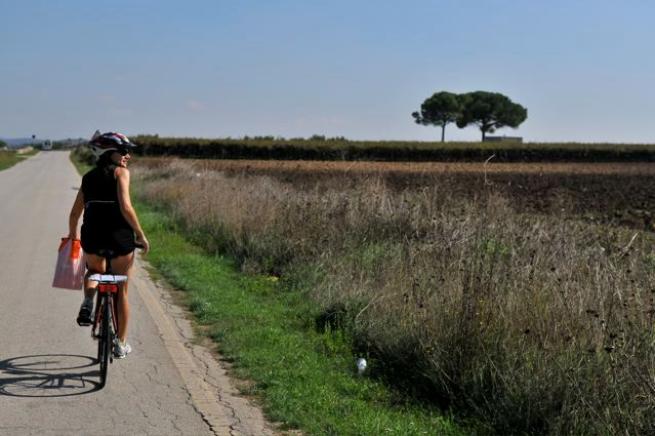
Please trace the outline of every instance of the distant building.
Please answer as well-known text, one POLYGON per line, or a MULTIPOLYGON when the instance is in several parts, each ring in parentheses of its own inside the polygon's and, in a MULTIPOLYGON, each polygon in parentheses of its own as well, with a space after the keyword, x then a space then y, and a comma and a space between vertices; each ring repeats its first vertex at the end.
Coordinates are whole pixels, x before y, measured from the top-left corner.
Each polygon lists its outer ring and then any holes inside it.
POLYGON ((484 138, 484 142, 511 142, 520 143, 524 142, 522 137, 509 136, 487 136, 484 138))

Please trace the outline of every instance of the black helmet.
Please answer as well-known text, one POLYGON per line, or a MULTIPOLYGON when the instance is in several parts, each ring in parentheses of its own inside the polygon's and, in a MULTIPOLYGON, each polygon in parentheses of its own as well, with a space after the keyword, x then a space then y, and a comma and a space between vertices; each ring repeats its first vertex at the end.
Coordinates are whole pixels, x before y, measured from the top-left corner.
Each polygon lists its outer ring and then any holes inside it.
POLYGON ((114 132, 101 133, 97 130, 88 144, 96 158, 98 158, 103 154, 108 151, 128 150, 136 146, 123 134, 114 132))

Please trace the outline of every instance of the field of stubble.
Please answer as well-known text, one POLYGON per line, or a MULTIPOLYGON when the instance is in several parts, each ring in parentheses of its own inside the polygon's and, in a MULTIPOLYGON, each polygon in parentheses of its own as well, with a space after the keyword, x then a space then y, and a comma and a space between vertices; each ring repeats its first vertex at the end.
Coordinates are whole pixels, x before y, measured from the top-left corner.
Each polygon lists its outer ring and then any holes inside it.
POLYGON ((141 158, 134 174, 142 199, 167 206, 187 230, 200 234, 206 249, 230 253, 244 269, 280 276, 288 292, 302 292, 316 301, 316 328, 342 330, 352 337, 353 347, 371 358, 374 377, 385 378, 416 398, 486 422, 489 431, 504 434, 652 434, 655 430, 655 257, 652 253, 651 211, 655 205, 655 171, 650 164, 476 164, 181 160, 141 158))
MULTIPOLYGON (((389 190, 420 189, 437 185, 448 190, 448 195, 464 198, 476 198, 489 192, 501 195, 508 200, 516 211, 571 216, 594 222, 600 222, 646 230, 651 228, 651 215, 655 208, 655 163, 514 163, 368 162, 320 161, 228 160, 184 159, 195 172, 219 171, 227 175, 263 175, 285 183, 289 183, 302 190, 317 186, 351 188, 366 180, 380 180, 389 190)), ((142 158, 139 163, 146 167, 156 167, 166 160, 155 158, 142 158)))

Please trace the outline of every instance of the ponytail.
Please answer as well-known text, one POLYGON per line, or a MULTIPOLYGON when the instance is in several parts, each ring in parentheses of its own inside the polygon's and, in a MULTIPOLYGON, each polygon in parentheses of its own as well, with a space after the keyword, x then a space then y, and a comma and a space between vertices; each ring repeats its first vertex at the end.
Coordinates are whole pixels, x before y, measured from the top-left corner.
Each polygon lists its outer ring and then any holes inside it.
POLYGON ((107 176, 111 175, 113 177, 114 172, 117 166, 111 159, 111 155, 116 150, 112 150, 104 153, 99 157, 96 163, 96 167, 102 169, 104 174, 107 176))

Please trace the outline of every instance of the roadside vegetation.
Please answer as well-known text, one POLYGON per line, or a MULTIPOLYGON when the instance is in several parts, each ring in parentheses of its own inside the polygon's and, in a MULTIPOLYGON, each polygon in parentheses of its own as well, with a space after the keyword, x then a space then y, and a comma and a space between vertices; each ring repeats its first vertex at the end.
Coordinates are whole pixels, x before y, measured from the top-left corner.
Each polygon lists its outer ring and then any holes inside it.
MULTIPOLYGON (((156 275, 185 294, 184 302, 194 315, 200 333, 214 339, 223 358, 230 362, 233 374, 241 379, 240 389, 244 394, 257 396, 270 420, 281 424, 282 429, 300 429, 308 434, 361 435, 393 434, 398 435, 460 435, 476 433, 477 426, 469 422, 466 432, 442 411, 413 401, 381 380, 358 374, 352 342, 343 330, 327 323, 316 324, 319 313, 314 302, 307 298, 307 292, 275 275, 244 274, 229 253, 221 253, 201 242, 204 234, 188 227, 167 204, 153 201, 144 196, 141 188, 143 168, 136 168, 133 173, 136 178, 133 187, 138 198, 136 202, 142 224, 153 247, 147 260, 156 270, 156 275)), ((90 169, 93 159, 86 149, 77 149, 71 158, 81 175, 90 169)))
POLYGON ((609 144, 553 143, 487 142, 430 142, 408 141, 354 141, 341 137, 327 138, 318 134, 308 138, 284 138, 268 136, 258 137, 205 139, 201 138, 166 138, 155 135, 142 135, 131 138, 140 146, 137 152, 146 156, 169 156, 223 159, 336 160, 406 161, 484 161, 492 156, 495 162, 532 162, 569 161, 595 162, 606 161, 655 161, 655 144, 609 144))
POLYGON ((32 150, 20 153, 14 150, 0 150, 0 170, 7 169, 29 157, 34 155, 39 152, 36 150, 32 150))
MULTIPOLYGON (((251 167, 223 171, 191 160, 144 161, 134 172, 140 199, 167 215, 176 229, 207 252, 231 258, 239 270, 268 275, 271 287, 259 287, 266 305, 280 303, 287 311, 288 323, 331 344, 317 349, 340 350, 369 360, 365 381, 380 381, 394 389, 401 404, 413 403, 446 412, 467 425, 467 433, 524 434, 652 434, 655 430, 655 262, 651 248, 655 238, 643 227, 600 224, 606 220, 581 219, 574 209, 607 197, 619 197, 624 186, 623 198, 644 194, 625 180, 606 177, 611 189, 594 187, 603 182, 601 175, 574 180, 583 198, 552 196, 546 209, 525 207, 527 197, 545 199, 520 191, 500 190, 482 174, 461 180, 408 174, 405 180, 381 174, 337 172, 331 177, 323 172, 290 171, 262 173, 251 167), (453 183, 476 184, 472 195, 453 189, 453 183)), ((216 309, 202 298, 190 305, 200 319, 216 309)), ((267 381, 253 377, 266 399, 269 394, 267 381)), ((584 209, 584 216, 603 213, 602 208, 584 209)), ((212 334, 220 344, 233 334, 212 334)), ((181 272, 176 280, 183 285, 189 276, 181 272)), ((233 353, 237 368, 245 361, 233 353)), ((514 174, 513 185, 526 182, 514 174)), ((646 177, 637 173, 630 176, 643 182, 646 177)), ((560 174, 564 182, 572 175, 560 174)), ((622 203, 620 197, 607 204, 622 203)))
POLYGON ((412 404, 379 381, 365 377, 358 377, 350 343, 338 329, 315 329, 312 315, 316 313, 314 302, 305 298, 305 293, 292 290, 276 276, 246 275, 240 273, 231 260, 188 241, 185 232, 167 211, 138 203, 143 226, 154 248, 147 260, 173 286, 185 292, 185 301, 205 334, 215 340, 221 355, 231 363, 233 373, 242 379, 241 392, 259 397, 269 419, 282 425, 282 429, 300 429, 308 434, 351 435, 464 435, 454 424, 439 411, 424 405, 412 404))
MULTIPOLYGON (((652 434, 655 430, 655 329, 655 261, 651 253, 653 238, 650 233, 571 220, 555 215, 516 213, 511 201, 480 182, 480 190, 476 198, 457 198, 436 181, 424 186, 398 189, 375 177, 316 181, 288 176, 283 182, 267 176, 199 171, 188 161, 174 160, 157 167, 141 168, 134 174, 141 200, 165 209, 186 235, 211 253, 229 255, 241 270, 280 278, 269 296, 287 306, 307 300, 305 328, 342 336, 345 346, 370 360, 368 378, 383 381, 418 402, 484 423, 477 431, 501 434, 652 434)), ((196 311, 202 313, 203 302, 196 304, 196 311)))
MULTIPOLYGON (((555 215, 589 222, 616 225, 642 230, 652 229, 655 206, 655 166, 647 162, 633 163, 622 162, 590 163, 579 162, 543 163, 427 162, 355 162, 333 161, 292 161, 213 159, 185 159, 194 172, 217 171, 227 175, 265 175, 284 183, 291 183, 300 189, 314 186, 318 183, 349 189, 367 180, 376 179, 393 191, 416 190, 435 185, 454 198, 476 201, 481 192, 492 191, 499 196, 510 199, 512 209, 518 213, 555 215)), ((139 157, 139 166, 155 168, 167 163, 170 158, 139 157)))
POLYGON ((89 149, 81 147, 74 150, 70 155, 70 159, 80 175, 84 175, 87 172, 93 168, 94 162, 95 160, 89 149))

